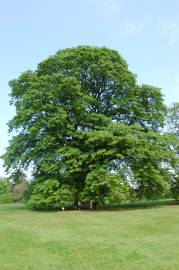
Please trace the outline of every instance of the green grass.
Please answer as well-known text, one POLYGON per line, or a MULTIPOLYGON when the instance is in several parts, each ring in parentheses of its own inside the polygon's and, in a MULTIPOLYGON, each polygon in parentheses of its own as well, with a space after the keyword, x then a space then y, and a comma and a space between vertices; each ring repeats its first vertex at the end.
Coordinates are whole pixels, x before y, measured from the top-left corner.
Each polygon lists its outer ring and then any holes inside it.
POLYGON ((137 208, 128 209, 124 208, 109 211, 105 210, 101 211, 82 211, 54 212, 37 212, 29 210, 23 205, 8 204, 10 205, 0 205, 0 269, 5 270, 25 270, 30 269, 37 270, 87 270, 158 270, 179 270, 179 205, 161 205, 157 207, 137 208))

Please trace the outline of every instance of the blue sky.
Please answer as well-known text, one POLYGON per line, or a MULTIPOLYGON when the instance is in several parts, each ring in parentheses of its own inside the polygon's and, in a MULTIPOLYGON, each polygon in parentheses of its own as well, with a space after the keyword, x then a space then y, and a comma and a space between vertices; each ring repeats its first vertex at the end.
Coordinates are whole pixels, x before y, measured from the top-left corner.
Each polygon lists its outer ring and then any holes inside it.
MULTIPOLYGON (((5 148, 8 144, 8 129, 6 123, 14 114, 14 108, 9 106, 9 99, 8 95, 10 90, 7 83, 11 80, 18 77, 20 73, 28 69, 35 69, 37 64, 60 49, 80 45, 87 45, 104 46, 118 50, 128 63, 130 70, 137 74, 138 82, 143 83, 150 84, 161 88, 165 98, 166 104, 170 104, 179 100, 179 0, 64 0, 0 0, 0 92, 0 135, 0 154, 3 154, 5 148)), ((1 161, 0 166, 0 176, 4 175, 1 161)))

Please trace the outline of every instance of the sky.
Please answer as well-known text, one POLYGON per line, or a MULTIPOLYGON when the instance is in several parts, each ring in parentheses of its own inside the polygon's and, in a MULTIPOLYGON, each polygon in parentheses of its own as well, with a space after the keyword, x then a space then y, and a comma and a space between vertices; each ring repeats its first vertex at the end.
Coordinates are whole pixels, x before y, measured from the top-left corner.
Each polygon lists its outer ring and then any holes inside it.
MULTIPOLYGON (((148 84, 159 87, 164 95, 166 104, 169 105, 173 102, 179 102, 179 0, 64 0, 0 0, 0 117, 0 156, 4 153, 10 138, 8 131, 7 123, 15 114, 15 109, 9 105, 9 97, 10 89, 8 85, 9 81, 18 77, 20 73, 30 69, 34 70, 39 62, 54 54, 60 49, 81 45, 104 46, 109 48, 118 50, 129 65, 129 69, 137 75, 137 80, 139 84, 148 84)), ((2 165, 2 161, 0 161, 0 177, 5 175, 2 165)))

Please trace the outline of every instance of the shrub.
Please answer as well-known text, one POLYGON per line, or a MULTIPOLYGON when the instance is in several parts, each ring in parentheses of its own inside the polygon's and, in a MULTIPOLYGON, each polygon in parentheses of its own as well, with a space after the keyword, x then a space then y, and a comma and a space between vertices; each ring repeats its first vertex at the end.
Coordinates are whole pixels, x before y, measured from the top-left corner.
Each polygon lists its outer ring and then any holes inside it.
POLYGON ((1 178, 0 181, 0 195, 4 194, 9 193, 9 188, 10 188, 8 179, 4 178, 1 178))
POLYGON ((73 205, 74 201, 74 193, 70 188, 69 186, 64 186, 60 187, 59 181, 56 179, 47 179, 47 180, 34 183, 33 184, 33 189, 31 195, 31 196, 28 202, 28 206, 35 209, 43 209, 45 210, 58 208, 63 206, 64 207, 68 207, 73 205))
POLYGON ((3 193, 5 194, 0 194, 0 204, 12 203, 13 200, 12 197, 11 193, 3 193))

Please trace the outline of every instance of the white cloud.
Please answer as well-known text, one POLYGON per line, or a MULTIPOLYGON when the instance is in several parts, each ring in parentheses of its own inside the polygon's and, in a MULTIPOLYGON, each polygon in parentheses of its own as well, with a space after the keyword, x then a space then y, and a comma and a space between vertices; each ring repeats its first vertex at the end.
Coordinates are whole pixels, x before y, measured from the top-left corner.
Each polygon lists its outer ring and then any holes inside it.
POLYGON ((160 19, 158 22, 158 27, 160 34, 168 39, 170 44, 176 44, 179 39, 179 21, 175 18, 168 18, 166 19, 160 19))
POLYGON ((119 25, 118 31, 128 37, 129 37, 136 34, 141 33, 144 29, 145 24, 144 23, 143 21, 135 20, 127 20, 123 22, 119 25))
POLYGON ((120 9, 120 4, 118 0, 103 0, 105 4, 105 8, 108 13, 117 13, 120 9))

